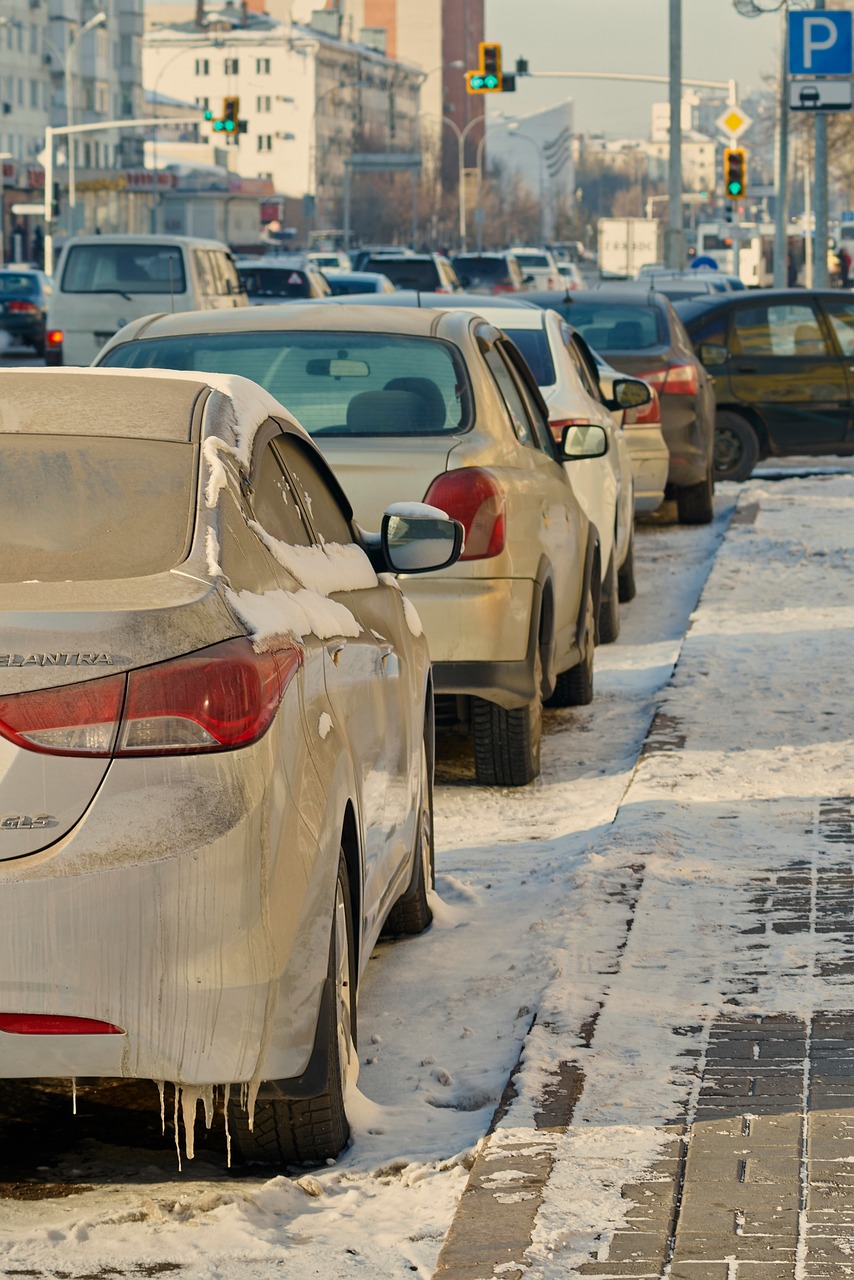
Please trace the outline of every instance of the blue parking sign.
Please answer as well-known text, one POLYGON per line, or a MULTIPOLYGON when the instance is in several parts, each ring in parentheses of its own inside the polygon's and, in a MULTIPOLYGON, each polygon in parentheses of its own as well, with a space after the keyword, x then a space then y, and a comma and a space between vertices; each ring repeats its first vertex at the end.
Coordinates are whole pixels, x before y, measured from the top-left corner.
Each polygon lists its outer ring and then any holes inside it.
POLYGON ((795 76, 850 76, 854 67, 852 56, 852 12, 847 10, 821 10, 803 11, 789 11, 789 74, 795 76))

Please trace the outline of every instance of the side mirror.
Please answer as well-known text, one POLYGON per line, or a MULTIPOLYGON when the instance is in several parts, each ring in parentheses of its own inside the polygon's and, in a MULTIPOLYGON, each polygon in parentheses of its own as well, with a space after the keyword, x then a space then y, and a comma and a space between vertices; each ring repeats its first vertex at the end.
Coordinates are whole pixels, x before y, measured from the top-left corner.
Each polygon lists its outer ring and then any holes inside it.
POLYGON ((398 503, 389 507, 384 514, 380 536, 384 557, 390 568, 397 573, 420 573, 434 571, 448 567, 457 561, 463 549, 463 526, 437 508, 421 503, 398 503))
POLYGON ((719 367, 726 363, 728 356, 727 348, 718 344, 712 343, 701 343, 698 352, 700 359, 704 366, 709 367, 719 367))
POLYGON ((532 274, 527 274, 523 276, 523 284, 531 284, 535 283, 535 278, 532 274))
POLYGON ((652 399, 652 393, 650 387, 644 382, 638 379, 622 379, 615 379, 612 385, 612 398, 607 407, 611 409, 633 409, 649 404, 652 399))
POLYGON ((561 442, 561 452, 563 460, 568 461, 603 457, 608 451, 609 443, 607 433, 603 427, 592 424, 587 425, 571 424, 565 428, 561 442))

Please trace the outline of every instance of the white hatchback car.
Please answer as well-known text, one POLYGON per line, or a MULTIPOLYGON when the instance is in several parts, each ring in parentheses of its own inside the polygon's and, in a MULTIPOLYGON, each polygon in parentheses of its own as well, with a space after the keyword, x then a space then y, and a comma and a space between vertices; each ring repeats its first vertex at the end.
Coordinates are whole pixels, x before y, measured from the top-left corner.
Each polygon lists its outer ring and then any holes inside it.
POLYGON ((533 290, 555 290, 562 287, 563 283, 556 259, 550 250, 544 248, 517 246, 508 250, 516 257, 524 276, 530 277, 529 287, 533 290))
POLYGON ((198 1099, 210 1113, 218 1090, 243 1152, 283 1164, 333 1158, 348 1139, 343 1085, 355 1065, 356 991, 379 932, 419 933, 431 919, 433 698, 427 642, 392 573, 440 568, 458 555, 463 530, 442 513, 411 505, 386 511, 379 535, 367 542, 352 524, 352 510, 316 446, 278 402, 245 379, 155 372, 0 371, 0 904, 0 1074, 5 1077, 130 1077, 174 1084, 176 1117, 182 1092, 188 1156, 198 1099))
MULTIPOLYGON (((508 308, 486 305, 478 311, 502 329, 521 350, 533 372, 548 407, 550 425, 557 439, 569 425, 598 425, 608 433, 609 447, 603 456, 573 463, 566 468, 574 491, 600 536, 602 588, 598 621, 598 639, 605 644, 615 640, 619 632, 619 601, 628 601, 635 595, 633 545, 634 513, 632 460, 622 424, 622 408, 613 400, 606 406, 599 384, 596 365, 587 345, 554 310, 508 308)), ((612 391, 612 396, 633 393, 640 403, 641 382, 624 378, 612 391)))

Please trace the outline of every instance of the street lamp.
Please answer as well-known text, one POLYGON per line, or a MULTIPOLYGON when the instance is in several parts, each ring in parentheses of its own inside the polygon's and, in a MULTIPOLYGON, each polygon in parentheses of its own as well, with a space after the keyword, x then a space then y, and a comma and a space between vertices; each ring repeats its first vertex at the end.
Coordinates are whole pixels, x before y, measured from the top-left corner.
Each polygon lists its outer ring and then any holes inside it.
MULTIPOLYGON (((68 41, 64 58, 64 77, 66 97, 66 122, 69 127, 73 126, 74 103, 72 65, 72 60, 82 37, 92 30, 107 23, 107 14, 101 11, 88 20, 68 41)), ((73 135, 69 135, 68 144, 68 186, 69 208, 74 210, 76 203, 75 146, 73 135)), ((46 193, 46 198, 52 198, 52 193, 46 193)))
POLYGON ((3 151, 0 154, 0 270, 5 264, 5 217, 4 164, 6 159, 13 159, 12 153, 3 151))
POLYGON ((465 252, 466 246, 466 209, 464 176, 465 172, 465 140, 470 130, 479 123, 485 124, 485 115, 480 115, 471 120, 462 130, 447 116, 442 116, 442 124, 451 128, 457 138, 458 150, 458 193, 459 215, 459 235, 461 251, 465 252))

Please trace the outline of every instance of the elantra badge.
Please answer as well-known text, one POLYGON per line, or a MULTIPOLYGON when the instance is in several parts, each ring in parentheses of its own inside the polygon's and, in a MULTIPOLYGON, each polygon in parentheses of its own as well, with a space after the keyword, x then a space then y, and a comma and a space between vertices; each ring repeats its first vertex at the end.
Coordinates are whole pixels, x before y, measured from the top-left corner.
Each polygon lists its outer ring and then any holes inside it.
POLYGON ((16 815, 4 816, 0 821, 0 830, 30 830, 54 827, 58 825, 57 821, 52 815, 41 814, 36 816, 16 815))
POLYGON ((113 655, 94 652, 83 653, 63 652, 37 653, 24 654, 0 653, 0 668, 17 668, 31 666, 49 667, 54 666, 81 666, 114 665, 113 655))

